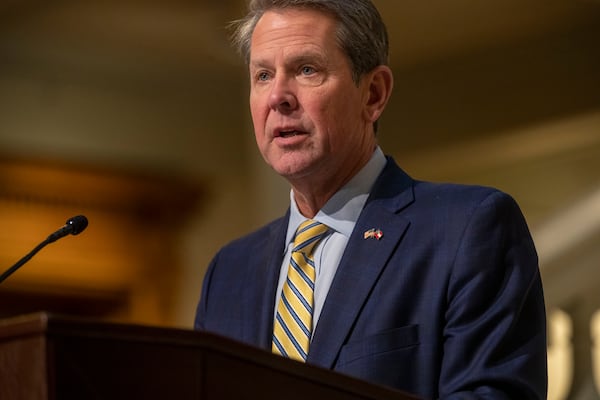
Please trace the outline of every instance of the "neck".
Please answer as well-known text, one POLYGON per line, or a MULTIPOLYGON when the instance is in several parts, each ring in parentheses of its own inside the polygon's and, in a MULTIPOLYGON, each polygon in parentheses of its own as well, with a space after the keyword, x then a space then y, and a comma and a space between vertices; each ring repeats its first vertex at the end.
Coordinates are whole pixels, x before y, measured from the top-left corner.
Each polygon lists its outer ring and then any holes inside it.
POLYGON ((315 173, 301 179, 290 180, 295 200, 299 211, 305 218, 312 218, 322 209, 332 196, 333 196, 357 174, 369 161, 372 154, 362 159, 351 169, 343 174, 338 173, 328 174, 323 172, 315 173))

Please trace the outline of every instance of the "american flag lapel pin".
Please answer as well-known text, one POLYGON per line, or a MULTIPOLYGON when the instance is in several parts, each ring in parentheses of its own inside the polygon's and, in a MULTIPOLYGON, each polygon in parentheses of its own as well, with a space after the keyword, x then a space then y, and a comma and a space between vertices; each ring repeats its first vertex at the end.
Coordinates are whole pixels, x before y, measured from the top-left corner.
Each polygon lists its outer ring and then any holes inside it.
POLYGON ((373 228, 364 232, 364 239, 374 238, 378 240, 379 240, 383 237, 383 233, 382 231, 378 229, 373 228))

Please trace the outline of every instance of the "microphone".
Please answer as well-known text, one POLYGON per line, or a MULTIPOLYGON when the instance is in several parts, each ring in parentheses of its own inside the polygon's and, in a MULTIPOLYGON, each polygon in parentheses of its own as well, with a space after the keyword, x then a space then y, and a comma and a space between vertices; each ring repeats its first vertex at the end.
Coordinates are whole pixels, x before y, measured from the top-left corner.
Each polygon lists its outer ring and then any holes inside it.
POLYGON ((55 232, 49 235, 48 237, 14 265, 4 272, 0 277, 0 284, 13 273, 28 261, 45 246, 69 234, 77 235, 87 228, 88 222, 87 218, 82 215, 78 215, 67 220, 65 225, 55 232))
POLYGON ((88 226, 88 221, 86 217, 82 215, 78 215, 66 221, 66 224, 61 228, 47 237, 46 242, 51 243, 69 234, 77 235, 83 231, 88 226))

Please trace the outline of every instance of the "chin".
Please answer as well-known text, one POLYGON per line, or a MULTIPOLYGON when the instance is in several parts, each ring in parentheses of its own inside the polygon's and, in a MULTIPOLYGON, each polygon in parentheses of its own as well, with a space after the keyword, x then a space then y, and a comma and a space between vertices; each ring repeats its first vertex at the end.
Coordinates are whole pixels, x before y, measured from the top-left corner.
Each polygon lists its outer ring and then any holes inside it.
POLYGON ((272 157, 265 157, 268 163, 274 171, 288 180, 304 178, 311 175, 312 172, 319 169, 318 166, 323 163, 317 158, 305 152, 284 152, 272 157))

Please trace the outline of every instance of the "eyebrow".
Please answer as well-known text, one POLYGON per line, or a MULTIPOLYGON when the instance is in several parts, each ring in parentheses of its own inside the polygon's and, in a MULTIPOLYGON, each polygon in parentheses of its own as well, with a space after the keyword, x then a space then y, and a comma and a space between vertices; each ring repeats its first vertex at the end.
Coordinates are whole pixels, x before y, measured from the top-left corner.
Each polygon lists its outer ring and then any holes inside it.
MULTIPOLYGON (((308 63, 326 64, 326 58, 320 54, 315 52, 309 52, 291 56, 286 60, 286 64, 296 65, 308 63)), ((250 59, 250 68, 267 68, 271 63, 263 59, 254 60, 250 59)))

